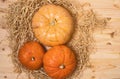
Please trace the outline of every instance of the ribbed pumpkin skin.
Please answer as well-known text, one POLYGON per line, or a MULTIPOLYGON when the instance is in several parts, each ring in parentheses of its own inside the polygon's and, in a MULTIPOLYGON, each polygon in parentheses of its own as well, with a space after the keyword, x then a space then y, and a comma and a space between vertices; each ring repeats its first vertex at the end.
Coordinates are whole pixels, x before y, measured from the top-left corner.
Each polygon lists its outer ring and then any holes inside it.
POLYGON ((73 30, 73 19, 69 12, 64 8, 63 7, 51 4, 47 4, 49 5, 45 5, 40 8, 35 14, 33 17, 32 22, 33 31, 35 35, 36 38, 43 44, 49 46, 53 46, 57 45, 64 44, 68 41, 69 41, 70 38, 72 34, 73 30))
POLYGON ((56 46, 47 51, 47 52, 44 56, 43 60, 44 68, 45 71, 51 78, 56 79, 64 79, 65 78, 72 73, 76 66, 76 59, 74 53, 67 47, 63 45, 59 45, 61 46, 56 46))
POLYGON ((18 54, 18 58, 22 65, 26 67, 27 69, 34 70, 38 69, 42 66, 43 62, 43 58, 44 52, 45 52, 43 48, 38 42, 35 42, 31 41, 33 42, 28 42, 23 45, 20 49, 18 54))

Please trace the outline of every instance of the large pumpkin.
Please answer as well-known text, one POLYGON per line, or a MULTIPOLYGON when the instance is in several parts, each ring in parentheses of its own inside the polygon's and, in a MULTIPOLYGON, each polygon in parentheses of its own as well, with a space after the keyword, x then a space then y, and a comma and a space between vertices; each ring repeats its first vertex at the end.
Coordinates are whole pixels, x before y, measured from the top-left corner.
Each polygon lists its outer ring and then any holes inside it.
POLYGON ((44 69, 47 74, 54 79, 64 79, 65 78, 72 73, 76 66, 76 59, 74 54, 73 51, 69 50, 71 49, 63 45, 59 45, 61 46, 56 46, 47 51, 47 53, 45 54, 43 59, 44 69))
POLYGON ((52 46, 63 44, 67 42, 70 38, 73 31, 73 19, 70 13, 64 8, 60 6, 51 4, 47 4, 49 5, 45 5, 40 8, 35 14, 33 17, 32 22, 33 31, 36 37, 41 43, 45 45, 52 46))
POLYGON ((26 67, 28 69, 33 70, 38 69, 42 66, 43 62, 43 58, 44 52, 45 52, 43 48, 38 42, 35 42, 31 41, 33 42, 28 42, 23 45, 20 49, 18 54, 18 58, 22 65, 26 67))

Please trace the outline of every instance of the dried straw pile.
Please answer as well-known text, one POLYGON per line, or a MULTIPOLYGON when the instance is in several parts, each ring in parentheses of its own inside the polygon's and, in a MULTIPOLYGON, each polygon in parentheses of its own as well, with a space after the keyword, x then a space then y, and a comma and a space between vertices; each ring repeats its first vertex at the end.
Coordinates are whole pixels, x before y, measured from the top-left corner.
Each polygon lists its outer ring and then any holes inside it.
POLYGON ((15 72, 20 73, 24 72, 23 71, 27 73, 30 78, 29 74, 30 75, 32 75, 36 78, 34 79, 49 79, 49 78, 46 74, 43 69, 32 71, 25 69, 20 63, 17 58, 18 52, 19 49, 22 44, 27 41, 32 40, 36 40, 32 31, 31 24, 31 20, 34 14, 41 6, 49 3, 51 4, 55 4, 60 5, 68 9, 72 14, 74 18, 75 22, 75 31, 72 38, 67 44, 71 49, 75 51, 77 58, 78 62, 77 67, 73 74, 66 79, 80 79, 80 75, 83 69, 88 62, 89 60, 89 56, 92 51, 92 50, 94 46, 94 41, 92 35, 94 30, 98 27, 103 27, 106 25, 107 19, 101 19, 97 18, 95 13, 94 13, 92 9, 86 9, 83 7, 87 6, 91 6, 88 4, 83 4, 83 5, 78 2, 78 0, 18 0, 18 1, 10 5, 9 9, 9 13, 7 19, 8 19, 7 23, 8 21, 9 30, 11 34, 11 39, 10 44, 13 51, 11 56, 12 56, 13 63, 15 67, 15 72))

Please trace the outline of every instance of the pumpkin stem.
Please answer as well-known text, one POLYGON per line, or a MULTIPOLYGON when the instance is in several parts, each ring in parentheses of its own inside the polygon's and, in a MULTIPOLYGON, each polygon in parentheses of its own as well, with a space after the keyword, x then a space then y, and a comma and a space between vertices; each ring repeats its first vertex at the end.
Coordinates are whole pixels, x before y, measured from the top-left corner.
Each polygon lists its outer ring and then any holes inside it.
POLYGON ((65 65, 63 64, 59 66, 60 69, 64 69, 65 67, 65 65))
POLYGON ((34 61, 35 61, 35 57, 32 57, 31 60, 34 61))
POLYGON ((51 21, 50 24, 52 26, 54 26, 56 24, 57 20, 55 19, 51 21))

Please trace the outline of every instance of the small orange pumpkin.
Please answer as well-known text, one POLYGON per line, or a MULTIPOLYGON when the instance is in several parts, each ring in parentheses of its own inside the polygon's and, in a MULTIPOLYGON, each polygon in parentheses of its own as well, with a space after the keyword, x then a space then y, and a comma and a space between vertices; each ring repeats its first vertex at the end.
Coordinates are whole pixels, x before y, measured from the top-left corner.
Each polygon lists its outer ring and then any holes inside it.
POLYGON ((36 39, 37 37, 39 41, 43 44, 49 46, 53 46, 63 44, 67 42, 70 38, 73 31, 73 19, 70 13, 64 8, 60 6, 52 4, 47 4, 49 5, 45 5, 40 8, 35 14, 33 17, 32 22, 33 31, 35 35, 36 39))
POLYGON ((37 42, 31 41, 32 42, 28 42, 23 45, 20 49, 18 54, 18 58, 22 65, 26 67, 27 69, 34 70, 38 69, 42 66, 43 62, 43 56, 45 51, 44 50, 42 46, 37 42))
POLYGON ((71 49, 63 45, 59 45, 61 46, 56 46, 47 51, 47 53, 45 54, 43 59, 44 69, 48 75, 54 79, 64 79, 65 78, 72 73, 76 66, 76 59, 74 54, 73 51, 69 50, 71 49))

